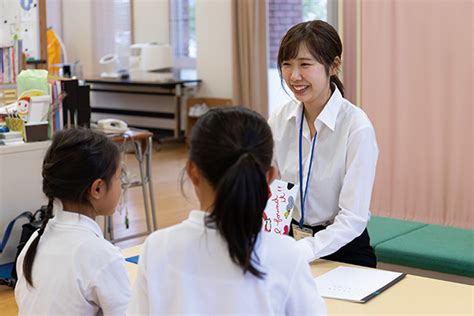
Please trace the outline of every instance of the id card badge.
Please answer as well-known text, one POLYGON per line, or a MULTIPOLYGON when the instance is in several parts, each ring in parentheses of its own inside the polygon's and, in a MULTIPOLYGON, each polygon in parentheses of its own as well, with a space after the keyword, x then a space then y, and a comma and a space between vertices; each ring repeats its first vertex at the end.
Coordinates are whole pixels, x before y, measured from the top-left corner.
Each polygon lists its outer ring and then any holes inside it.
POLYGON ((313 232, 311 229, 304 227, 300 228, 299 225, 293 224, 292 225, 293 235, 294 237, 297 241, 304 238, 309 237, 313 237, 313 232))

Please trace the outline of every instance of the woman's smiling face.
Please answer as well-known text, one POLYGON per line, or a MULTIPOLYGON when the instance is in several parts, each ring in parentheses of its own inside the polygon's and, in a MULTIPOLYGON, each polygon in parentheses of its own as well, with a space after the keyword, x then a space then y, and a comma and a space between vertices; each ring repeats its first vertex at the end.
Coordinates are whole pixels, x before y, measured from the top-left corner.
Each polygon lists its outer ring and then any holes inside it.
POLYGON ((281 65, 281 70, 282 76, 288 86, 294 94, 296 98, 307 106, 314 106, 319 107, 324 106, 330 94, 330 78, 323 64, 319 63, 311 54, 308 50, 305 44, 300 44, 297 56, 294 58, 288 60, 284 60, 281 65))

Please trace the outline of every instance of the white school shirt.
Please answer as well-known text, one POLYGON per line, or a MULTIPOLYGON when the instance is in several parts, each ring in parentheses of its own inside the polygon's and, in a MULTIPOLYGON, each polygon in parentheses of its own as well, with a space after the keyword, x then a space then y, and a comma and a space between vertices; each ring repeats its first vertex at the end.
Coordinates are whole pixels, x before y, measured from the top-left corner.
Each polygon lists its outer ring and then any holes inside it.
POLYGON ((70 212, 59 210, 54 218, 49 221, 43 234, 40 239, 32 270, 32 277, 34 288, 28 285, 24 277, 22 267, 25 254, 37 233, 33 234, 20 254, 17 264, 18 280, 15 289, 15 297, 19 310, 20 315, 124 315, 130 298, 130 285, 126 268, 126 263, 118 248, 105 240, 98 224, 89 217, 70 212))
POLYGON ((260 260, 259 270, 266 273, 265 279, 259 279, 248 272, 244 274, 242 268, 231 261, 226 242, 217 230, 205 226, 206 213, 202 211, 191 211, 188 219, 177 225, 155 232, 146 239, 139 258, 139 267, 131 301, 127 315, 176 315, 180 314, 213 315, 326 315, 326 306, 319 294, 308 263, 292 238, 264 233, 260 234, 255 250, 260 260))
MULTIPOLYGON (((333 253, 360 235, 364 230, 370 217, 369 208, 378 155, 378 148, 373 127, 368 117, 362 110, 343 98, 336 86, 334 92, 314 123, 317 133, 311 173, 306 198, 304 223, 308 225, 330 225, 324 230, 319 231, 315 235, 298 241, 298 245, 304 249, 310 261, 333 253)), ((269 120, 275 142, 274 155, 274 163, 279 171, 281 179, 299 185, 299 135, 303 104, 292 100, 271 116, 269 120)), ((302 153, 303 159, 303 192, 306 185, 310 160, 312 141, 308 123, 304 119, 303 126, 302 153)), ((301 218, 299 188, 295 205, 294 217, 298 222, 301 218)))

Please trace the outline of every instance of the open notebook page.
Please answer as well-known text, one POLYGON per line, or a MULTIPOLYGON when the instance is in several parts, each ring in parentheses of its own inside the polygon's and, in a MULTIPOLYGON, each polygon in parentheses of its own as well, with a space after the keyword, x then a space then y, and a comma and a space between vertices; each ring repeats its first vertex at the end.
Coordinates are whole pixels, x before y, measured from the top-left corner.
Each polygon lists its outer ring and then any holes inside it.
POLYGON ((404 277, 404 273, 393 272, 375 269, 347 267, 340 266, 320 276, 315 278, 320 294, 324 297, 364 303, 404 277))

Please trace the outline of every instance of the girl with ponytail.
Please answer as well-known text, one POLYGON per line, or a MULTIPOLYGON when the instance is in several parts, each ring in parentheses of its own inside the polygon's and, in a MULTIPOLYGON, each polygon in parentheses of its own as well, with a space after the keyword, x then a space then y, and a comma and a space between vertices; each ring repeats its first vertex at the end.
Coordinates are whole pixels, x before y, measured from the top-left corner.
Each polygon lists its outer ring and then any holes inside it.
POLYGON ((193 185, 200 204, 200 210, 191 211, 188 218, 180 224, 155 232, 147 238, 140 255, 137 279, 128 314, 132 315, 219 314, 253 314, 264 315, 287 314, 291 315, 308 314, 314 315, 325 314, 325 305, 318 293, 307 262, 295 245, 295 241, 287 236, 277 236, 261 233, 263 212, 268 198, 269 186, 275 175, 275 168, 271 166, 273 149, 273 142, 270 128, 262 116, 250 110, 239 107, 214 108, 199 119, 193 129, 190 141, 189 159, 186 166, 186 171, 193 185))
POLYGON ((365 113, 344 98, 344 88, 337 75, 342 63, 342 43, 335 29, 325 21, 310 21, 295 25, 288 30, 281 41, 277 59, 281 81, 286 83, 296 99, 283 106, 270 117, 269 123, 274 134, 275 144, 275 161, 282 179, 299 185, 299 195, 296 201, 291 233, 298 241, 298 246, 306 253, 308 262, 321 257, 326 259, 371 267, 376 267, 376 259, 366 227, 370 216, 369 208, 378 155, 378 149, 373 126, 365 113))
POLYGON ((97 215, 108 216, 113 214, 121 193, 120 172, 120 157, 118 149, 114 143, 105 136, 86 129, 71 129, 56 133, 44 158, 42 171, 43 181, 43 191, 48 199, 47 216, 41 228, 32 235, 20 254, 17 262, 18 280, 15 290, 15 295, 20 315, 45 315, 49 314, 68 315, 124 315, 130 296, 130 288, 124 259, 119 250, 103 238, 102 232, 95 220, 97 215), (61 205, 53 214, 53 205, 61 205))

